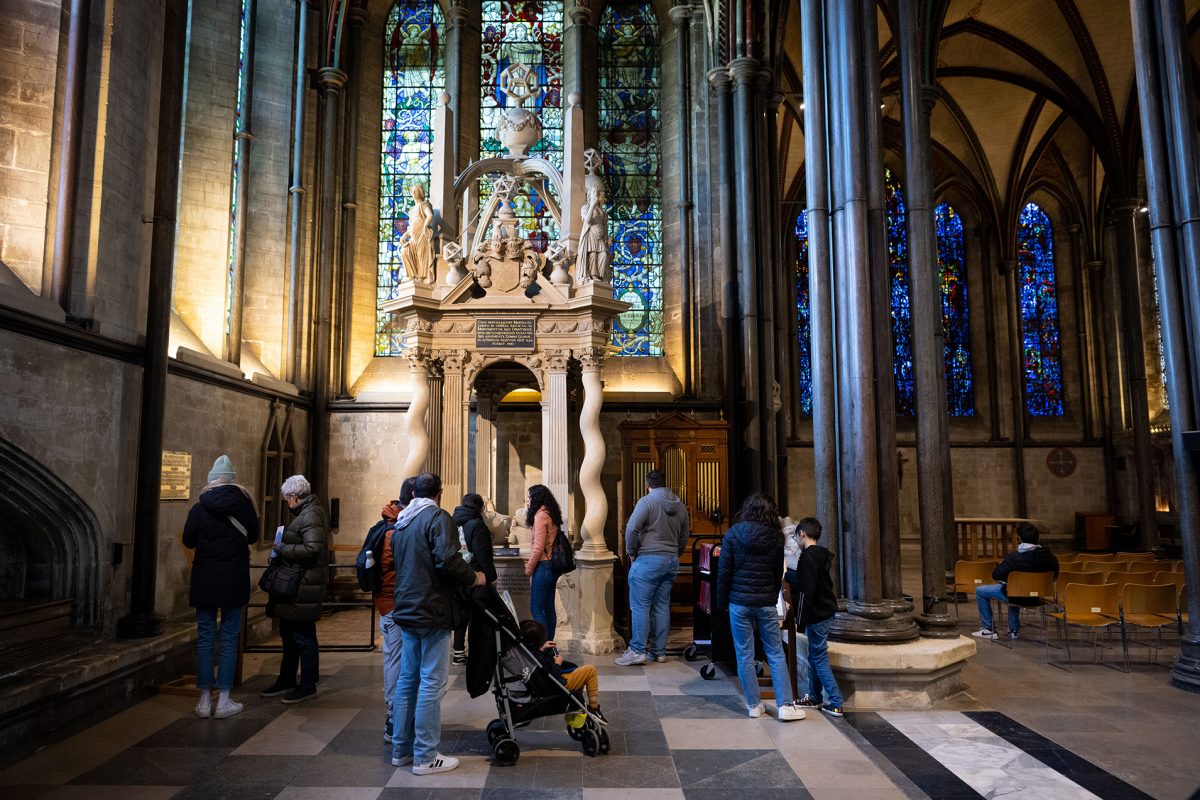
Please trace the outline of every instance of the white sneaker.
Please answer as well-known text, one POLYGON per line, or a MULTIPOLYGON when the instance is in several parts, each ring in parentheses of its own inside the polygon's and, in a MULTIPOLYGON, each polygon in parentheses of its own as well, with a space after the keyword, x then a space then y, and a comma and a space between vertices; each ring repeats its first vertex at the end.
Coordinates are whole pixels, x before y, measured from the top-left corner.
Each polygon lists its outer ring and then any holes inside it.
POLYGON ((194 712, 197 717, 204 718, 210 717, 212 710, 212 703, 211 696, 203 696, 198 702, 194 712))
POLYGON ((652 660, 658 663, 667 663, 667 656, 664 654, 660 654, 653 657, 652 660))
POLYGON ((995 640, 999 638, 999 635, 993 630, 985 628, 981 628, 981 629, 972 633, 971 636, 978 638, 995 640))
POLYGON ((450 771, 454 769, 460 764, 457 758, 443 755, 439 753, 433 761, 423 764, 414 764, 411 769, 413 775, 426 775, 450 771))
POLYGON ((222 719, 230 717, 242 712, 243 708, 243 704, 236 702, 231 699, 226 702, 222 702, 218 704, 213 715, 214 719, 222 719))
POLYGON ((628 648, 623 654, 616 659, 614 663, 619 666, 627 666, 642 665, 646 663, 647 659, 646 653, 637 653, 628 648))
POLYGON ((787 721, 802 720, 806 718, 806 713, 800 708, 791 703, 777 706, 777 718, 781 721, 787 721))
POLYGON ((760 702, 757 705, 748 707, 748 716, 751 718, 758 718, 762 716, 765 710, 764 704, 760 702))

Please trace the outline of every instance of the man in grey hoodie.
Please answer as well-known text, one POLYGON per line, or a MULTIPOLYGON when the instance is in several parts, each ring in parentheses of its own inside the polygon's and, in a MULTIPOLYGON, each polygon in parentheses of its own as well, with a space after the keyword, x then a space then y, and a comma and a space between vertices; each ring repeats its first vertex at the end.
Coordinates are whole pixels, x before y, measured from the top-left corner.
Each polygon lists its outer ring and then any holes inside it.
POLYGON ((670 628, 670 595, 679 567, 679 558, 686 549, 690 533, 688 512, 683 502, 665 486, 666 478, 662 470, 655 469, 646 474, 647 493, 637 503, 626 527, 626 551, 632 561, 627 579, 630 600, 632 633, 627 651, 614 661, 619 666, 639 665, 651 661, 665 661, 665 649, 670 628), (653 650, 647 648, 648 630, 652 626, 653 650))

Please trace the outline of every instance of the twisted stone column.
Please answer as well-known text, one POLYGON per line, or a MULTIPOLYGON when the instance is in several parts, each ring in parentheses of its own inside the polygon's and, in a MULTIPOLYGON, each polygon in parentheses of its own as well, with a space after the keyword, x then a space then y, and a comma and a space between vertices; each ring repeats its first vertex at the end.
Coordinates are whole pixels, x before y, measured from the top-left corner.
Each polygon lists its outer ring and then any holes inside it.
POLYGON ((584 393, 584 402, 580 414, 579 424, 584 444, 584 454, 580 469, 579 482, 586 508, 581 531, 583 543, 581 554, 591 558, 612 559, 613 555, 605 543, 604 534, 609 503, 601 481, 601 475, 606 455, 606 447, 599 420, 603 399, 603 383, 601 379, 601 369, 605 353, 602 348, 589 348, 575 354, 582 366, 582 381, 584 393))
POLYGON ((405 353, 409 363, 411 395, 410 404, 405 416, 405 426, 409 447, 401 473, 403 477, 415 476, 424 469, 430 449, 430 439, 425 423, 426 414, 430 404, 430 388, 427 369, 430 356, 429 350, 421 348, 411 348, 405 353))

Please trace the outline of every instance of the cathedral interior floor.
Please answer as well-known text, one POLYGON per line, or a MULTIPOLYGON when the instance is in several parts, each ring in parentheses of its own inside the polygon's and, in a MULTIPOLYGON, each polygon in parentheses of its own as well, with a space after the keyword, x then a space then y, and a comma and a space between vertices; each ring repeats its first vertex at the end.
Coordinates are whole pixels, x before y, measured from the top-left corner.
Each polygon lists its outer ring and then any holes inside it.
MULTIPOLYGON (((674 657, 666 663, 621 669, 598 657, 603 707, 611 722, 611 753, 589 759, 567 735, 560 718, 547 718, 517 732, 522 755, 515 767, 491 766, 484 727, 496 715, 492 697, 468 698, 460 668, 455 666, 443 707, 442 752, 460 757, 463 765, 451 773, 421 777, 390 766, 383 728, 380 657, 373 653, 322 653, 322 680, 317 700, 291 707, 256 696, 272 679, 277 654, 247 654, 244 686, 235 693, 247 709, 229 720, 197 719, 191 697, 159 695, 116 711, 101 721, 64 732, 56 741, 0 773, 0 795, 9 800, 28 798, 107 800, 262 798, 331 800, 511 798, 625 798, 632 788, 642 800, 748 798, 899 800, 906 798, 1187 798, 1200 784, 1200 769, 1194 756, 1194 722, 1200 714, 1200 697, 1170 687, 1167 668, 1140 661, 1129 674, 1113 669, 1121 649, 1108 646, 1096 666, 1082 646, 1073 673, 1048 666, 1040 629, 1026 625, 1025 636, 1013 646, 985 641, 965 672, 970 691, 930 708, 910 711, 856 710, 839 720, 811 711, 804 722, 747 718, 734 677, 703 681, 695 664, 674 657)), ((963 633, 972 623, 964 603, 963 633)))

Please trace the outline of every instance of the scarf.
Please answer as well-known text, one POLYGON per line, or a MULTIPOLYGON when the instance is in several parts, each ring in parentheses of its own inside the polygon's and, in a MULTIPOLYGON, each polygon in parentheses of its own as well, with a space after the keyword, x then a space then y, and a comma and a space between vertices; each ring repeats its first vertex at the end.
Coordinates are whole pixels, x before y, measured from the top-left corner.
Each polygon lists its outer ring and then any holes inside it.
POLYGON ((1025 553, 1036 549, 1041 545, 1030 543, 1019 543, 1017 550, 1018 553, 1025 553))
POLYGON ((432 498, 415 498, 399 514, 394 525, 394 529, 399 530, 407 526, 416 515, 428 508, 437 506, 437 501, 432 498))

